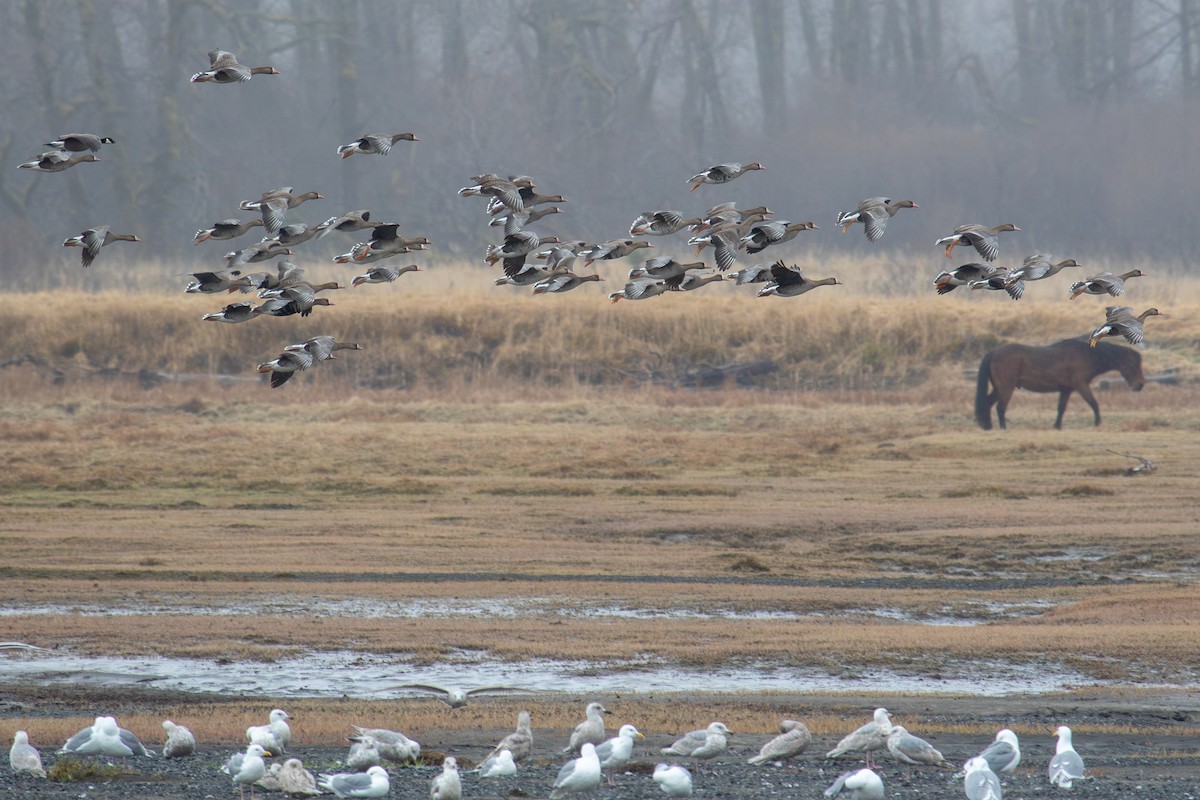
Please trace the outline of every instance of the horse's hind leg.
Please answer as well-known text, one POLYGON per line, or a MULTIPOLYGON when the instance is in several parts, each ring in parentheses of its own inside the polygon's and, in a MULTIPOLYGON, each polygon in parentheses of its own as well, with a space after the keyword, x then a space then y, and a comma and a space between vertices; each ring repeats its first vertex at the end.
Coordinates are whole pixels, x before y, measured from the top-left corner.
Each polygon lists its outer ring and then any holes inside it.
MULTIPOLYGON (((1006 413, 1007 407, 1011 399, 1015 386, 1011 387, 998 387, 993 394, 995 399, 998 424, 1001 430, 1006 430, 1006 413)), ((989 402, 992 402, 992 396, 989 396, 989 402)))
MULTIPOLYGON (((1061 430, 1064 415, 1072 389, 1067 389, 1060 391, 1056 420, 1053 427, 1057 430, 1061 430)), ((1094 408, 1094 400, 1093 405, 1094 408)))

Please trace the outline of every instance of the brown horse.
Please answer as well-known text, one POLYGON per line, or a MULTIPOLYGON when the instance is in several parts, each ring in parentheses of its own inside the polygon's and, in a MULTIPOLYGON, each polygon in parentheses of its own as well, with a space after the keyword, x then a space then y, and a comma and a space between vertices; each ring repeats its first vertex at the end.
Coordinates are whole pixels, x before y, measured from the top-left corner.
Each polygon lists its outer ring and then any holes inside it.
POLYGON ((991 429, 991 407, 996 404, 998 422, 1001 429, 1006 429, 1006 412, 1014 389, 1021 388, 1036 392, 1059 392, 1058 412, 1054 427, 1061 430, 1064 412, 1071 392, 1078 392, 1093 410, 1095 425, 1099 425, 1101 420, 1098 404, 1088 385, 1095 377, 1110 370, 1118 370, 1134 391, 1141 391, 1145 382, 1139 352, 1123 346, 1100 342, 1094 349, 1081 339, 1068 339, 1046 346, 1004 345, 985 355, 979 367, 975 409, 976 420, 983 429, 991 429), (989 392, 989 384, 995 387, 989 392))

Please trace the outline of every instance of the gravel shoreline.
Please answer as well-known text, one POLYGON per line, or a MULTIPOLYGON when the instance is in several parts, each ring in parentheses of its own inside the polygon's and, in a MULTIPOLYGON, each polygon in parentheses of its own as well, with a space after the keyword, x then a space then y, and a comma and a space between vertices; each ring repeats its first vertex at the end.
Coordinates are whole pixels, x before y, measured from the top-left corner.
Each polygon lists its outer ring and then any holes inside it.
MULTIPOLYGON (((1195 697, 1183 690, 1147 700, 1116 692, 1070 697, 954 698, 904 697, 877 698, 900 719, 933 719, 942 727, 996 719, 1046 732, 1022 736, 1022 763, 1016 774, 1005 779, 1005 798, 1039 798, 1061 793, 1048 784, 1045 769, 1055 745, 1051 730, 1055 723, 1129 725, 1137 734, 1076 735, 1075 744, 1087 764, 1090 779, 1075 786, 1076 795, 1107 800, 1122 798, 1194 799, 1200 792, 1200 712, 1195 697)), ((196 755, 186 759, 85 759, 114 764, 133 773, 112 782, 57 783, 13 774, 6 761, 0 766, 0 797, 115 799, 233 798, 239 794, 219 768, 240 743, 202 743, 196 755)), ((695 797, 749 800, 818 797, 841 772, 862 765, 857 759, 826 760, 823 756, 836 740, 818 736, 808 751, 789 765, 747 766, 746 759, 770 736, 749 734, 732 737, 730 753, 701 766, 675 759, 694 771, 695 797)), ((0 719, 92 713, 98 697, 110 703, 136 698, 141 709, 185 704, 189 697, 128 687, 108 692, 57 693, 43 688, 29 695, 0 686, 0 719)), ((464 771, 464 798, 547 797, 562 760, 556 752, 570 732, 535 727, 535 762, 521 768, 513 778, 486 781, 464 771)), ((910 770, 885 756, 879 769, 889 797, 963 798, 962 779, 930 767, 910 770)), ((650 777, 659 749, 674 740, 674 734, 654 733, 636 747, 634 760, 613 787, 603 786, 592 795, 593 800, 653 800, 664 796, 650 777)), ((438 762, 444 753, 470 765, 483 758, 503 732, 466 727, 407 732, 422 742, 424 755, 438 762)), ((392 784, 388 797, 424 800, 439 766, 388 766, 392 784)), ((341 771, 346 748, 327 745, 309 746, 299 740, 288 755, 298 757, 313 771, 341 771)), ((956 765, 978 752, 989 740, 977 734, 945 733, 927 737, 956 765)), ((784 707, 818 710, 863 705, 844 698, 772 695, 770 701, 784 707)), ((58 744, 41 741, 30 731, 48 769, 57 757, 53 752, 58 744)), ((671 702, 661 695, 651 700, 614 700, 630 711, 636 702, 671 702)), ((283 795, 257 790, 256 795, 267 797, 283 795)), ((211 702, 210 698, 191 696, 192 702, 211 702)), ((577 705, 578 697, 562 700, 577 705)), ((157 749, 157 738, 146 746, 157 749)))

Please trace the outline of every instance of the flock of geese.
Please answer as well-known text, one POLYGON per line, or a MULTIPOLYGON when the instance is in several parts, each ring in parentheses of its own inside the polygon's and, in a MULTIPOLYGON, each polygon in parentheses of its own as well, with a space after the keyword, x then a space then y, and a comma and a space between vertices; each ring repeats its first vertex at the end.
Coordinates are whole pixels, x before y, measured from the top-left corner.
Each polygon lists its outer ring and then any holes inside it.
MULTIPOLYGON (((312 775, 297 757, 267 767, 263 757, 286 754, 293 743, 287 712, 275 708, 266 724, 248 727, 246 751, 230 755, 221 769, 241 791, 257 786, 298 796, 331 792, 339 797, 380 798, 390 791, 390 777, 382 762, 413 764, 420 758, 421 744, 400 732, 355 726, 346 763, 351 772, 312 775)), ((867 766, 843 773, 825 792, 826 797, 842 796, 854 800, 884 800, 884 785, 871 760, 873 752, 885 750, 897 761, 910 767, 928 766, 954 770, 940 752, 925 740, 892 723, 887 709, 877 708, 871 720, 844 737, 825 758, 865 754, 867 766)), ((606 775, 610 786, 632 759, 636 740, 645 737, 633 724, 622 725, 616 737, 608 738, 603 716, 612 713, 599 702, 588 703, 583 721, 577 725, 560 754, 571 757, 560 769, 548 796, 553 800, 594 791, 606 775)), ((967 800, 1002 800, 1001 775, 1012 775, 1022 759, 1017 735, 1006 727, 977 755, 966 762, 962 771, 967 800)), ((103 716, 67 740, 59 754, 153 757, 134 733, 120 727, 114 717, 103 716)), ((516 730, 504 737, 474 771, 483 779, 515 776, 519 764, 528 764, 534 748, 530 712, 520 711, 516 730)), ((703 729, 691 731, 660 751, 663 755, 686 757, 701 765, 726 753, 732 731, 716 720, 703 729)), ((764 743, 748 765, 787 761, 804 753, 814 739, 803 722, 783 720, 779 735, 764 743)), ((1071 788, 1074 781, 1084 779, 1084 763, 1073 747, 1071 729, 1062 725, 1056 730, 1057 746, 1048 768, 1049 783, 1060 788, 1071 788)), ((693 775, 685 766, 663 762, 656 765, 652 778, 668 797, 690 797, 693 792, 693 775)), ((456 757, 445 757, 441 773, 430 782, 430 800, 462 800, 463 790, 456 757)), ((39 752, 29 742, 26 731, 16 731, 9 759, 13 770, 46 778, 39 752)), ((162 753, 165 758, 192 757, 196 752, 196 739, 187 728, 168 719, 161 724, 167 736, 162 753)))
MULTIPOLYGON (((579 272, 597 261, 623 259, 655 246, 642 237, 664 237, 685 231, 698 256, 711 248, 713 264, 655 255, 629 271, 624 287, 608 295, 612 301, 646 299, 670 292, 695 290, 717 281, 731 280, 736 284, 761 284, 757 296, 796 297, 819 287, 842 284, 838 278, 813 279, 780 260, 730 271, 742 254, 755 255, 819 227, 813 223, 777 219, 765 205, 739 209, 732 201, 716 205, 700 216, 688 217, 676 210, 643 211, 630 226, 628 239, 612 239, 598 244, 541 235, 527 226, 547 216, 561 213, 565 197, 540 193, 531 176, 484 173, 457 193, 487 198, 489 225, 503 228, 503 240, 486 248, 485 261, 503 268, 497 285, 531 286, 534 295, 562 293, 605 278, 594 272, 579 272)), ((292 187, 280 187, 239 205, 240 210, 258 212, 258 218, 220 220, 194 234, 194 243, 234 240, 261 226, 266 236, 259 242, 224 254, 225 269, 193 274, 187 293, 257 292, 263 303, 233 302, 216 312, 203 314, 203 320, 242 323, 264 316, 310 315, 316 306, 334 305, 319 292, 344 288, 337 282, 312 283, 289 257, 303 243, 337 232, 371 231, 370 238, 333 259, 336 264, 371 265, 350 284, 389 283, 419 267, 372 263, 429 248, 427 237, 402 235, 399 223, 374 221, 369 210, 351 211, 312 227, 300 222, 285 224, 286 214, 308 200, 324 199, 319 192, 293 193, 292 187), (279 258, 274 272, 244 273, 243 266, 279 258)), ((996 267, 1000 235, 1021 230, 1009 222, 991 227, 964 224, 936 242, 950 259, 956 246, 973 247, 982 260, 941 272, 933 281, 939 295, 960 287, 1003 291, 1015 300, 1022 297, 1027 283, 1047 279, 1064 269, 1080 266, 1073 258, 1056 262, 1047 254, 1030 255, 1018 268, 996 267)), ((277 358, 259 364, 258 371, 271 374, 271 387, 282 386, 291 375, 332 358, 337 349, 363 349, 322 335, 286 346, 277 358)), ((112 137, 73 132, 45 144, 52 149, 19 167, 39 172, 61 172, 80 164, 101 161, 97 154, 112 137)), ((860 223, 868 240, 875 243, 884 235, 889 220, 902 209, 919 208, 914 201, 872 196, 835 218, 843 233, 860 223)), ((209 52, 209 69, 192 75, 192 83, 242 84, 259 75, 280 75, 273 66, 243 66, 232 53, 218 49, 209 52)), ((1109 306, 1104 321, 1088 337, 1092 345, 1105 336, 1121 336, 1136 345, 1143 340, 1145 319, 1162 313, 1153 307, 1137 315, 1130 306, 1109 306)), ((102 247, 119 241, 141 242, 137 235, 114 232, 102 224, 66 240, 63 245, 83 248, 82 266, 92 266, 102 247)), ((358 154, 386 156, 399 141, 420 141, 413 133, 368 134, 335 148, 342 160, 358 154)), ((1136 269, 1123 274, 1101 273, 1070 285, 1071 299, 1083 294, 1122 296, 1126 280, 1144 274, 1136 269)), ((693 191, 706 184, 721 186, 764 167, 760 162, 716 164, 686 179, 693 191)))

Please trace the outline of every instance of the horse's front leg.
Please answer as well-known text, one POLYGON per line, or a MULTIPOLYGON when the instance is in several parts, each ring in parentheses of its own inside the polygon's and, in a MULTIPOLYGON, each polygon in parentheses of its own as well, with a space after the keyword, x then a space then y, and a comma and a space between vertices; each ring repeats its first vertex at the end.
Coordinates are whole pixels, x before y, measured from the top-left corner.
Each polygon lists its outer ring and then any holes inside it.
POLYGON ((1064 415, 1072 389, 1065 389, 1060 392, 1056 420, 1053 427, 1057 430, 1061 430, 1064 415))
POLYGON ((1099 426, 1101 422, 1101 416, 1097 400, 1088 385, 1084 385, 1076 389, 1080 395, 1091 408, 1094 414, 1094 425, 1099 426))

